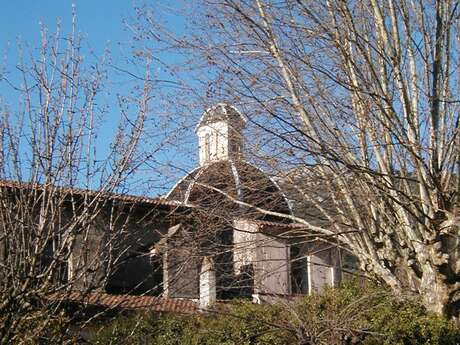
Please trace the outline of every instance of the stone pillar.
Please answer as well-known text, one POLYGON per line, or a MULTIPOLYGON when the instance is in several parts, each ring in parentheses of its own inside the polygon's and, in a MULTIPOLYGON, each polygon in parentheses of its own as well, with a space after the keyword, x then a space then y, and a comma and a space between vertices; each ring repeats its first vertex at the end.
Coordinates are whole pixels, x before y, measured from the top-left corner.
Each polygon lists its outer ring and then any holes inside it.
POLYGON ((199 305, 200 309, 206 309, 211 307, 215 304, 216 300, 216 275, 214 267, 214 263, 212 257, 204 257, 202 264, 200 275, 200 292, 199 305))

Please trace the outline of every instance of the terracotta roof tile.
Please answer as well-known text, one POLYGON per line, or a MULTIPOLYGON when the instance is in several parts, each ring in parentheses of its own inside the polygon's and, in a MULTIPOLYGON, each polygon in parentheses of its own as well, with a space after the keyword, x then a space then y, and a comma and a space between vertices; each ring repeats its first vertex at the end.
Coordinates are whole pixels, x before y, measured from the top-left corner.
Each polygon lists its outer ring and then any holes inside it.
POLYGON ((286 223, 271 221, 261 220, 257 220, 247 219, 241 218, 241 220, 245 220, 252 223, 256 224, 262 227, 269 227, 285 229, 302 229, 307 228, 307 226, 303 224, 299 223, 286 223))
POLYGON ((302 229, 308 227, 304 224, 298 223, 285 223, 266 221, 255 221, 258 222, 260 225, 265 226, 276 227, 290 229, 302 229))
POLYGON ((71 292, 69 293, 57 293, 50 295, 47 299, 51 301, 73 302, 88 305, 98 306, 110 308, 114 308, 134 310, 145 310, 161 312, 190 313, 194 313, 198 311, 197 303, 191 300, 169 299, 159 297, 151 296, 116 295, 112 295, 104 293, 93 293, 83 294, 79 292, 71 292))
POLYGON ((90 190, 77 188, 73 188, 54 186, 53 185, 47 186, 41 184, 27 183, 9 180, 0 180, 0 187, 20 189, 41 189, 46 188, 50 190, 54 190, 61 193, 67 193, 71 195, 78 195, 102 198, 131 203, 138 203, 154 205, 174 207, 192 207, 194 206, 175 201, 166 199, 161 197, 153 198, 143 196, 139 196, 99 191, 90 190))

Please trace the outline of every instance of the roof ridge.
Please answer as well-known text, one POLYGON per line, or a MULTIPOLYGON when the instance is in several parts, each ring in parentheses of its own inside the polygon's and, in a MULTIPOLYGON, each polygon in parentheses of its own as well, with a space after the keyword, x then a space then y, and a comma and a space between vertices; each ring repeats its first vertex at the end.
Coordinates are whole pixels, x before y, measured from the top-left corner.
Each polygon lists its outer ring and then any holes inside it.
POLYGON ((28 182, 23 182, 12 180, 0 179, 0 187, 24 189, 46 189, 50 190, 55 189, 57 192, 66 193, 77 195, 82 195, 98 197, 127 202, 135 202, 168 206, 184 206, 189 207, 193 206, 185 203, 182 203, 176 200, 169 200, 164 197, 150 197, 138 195, 124 194, 100 190, 94 190, 75 187, 69 187, 59 186, 52 184, 47 185, 38 183, 28 182))
POLYGON ((243 127, 247 121, 245 117, 236 107, 230 104, 222 102, 220 102, 208 108, 204 111, 197 124, 195 128, 196 132, 202 125, 206 123, 210 123, 225 120, 229 120, 231 114, 226 110, 231 109, 235 115, 236 114, 238 119, 242 121, 243 127), (221 113, 217 113, 219 106, 222 110, 221 113), (224 115, 219 117, 215 114, 219 114, 224 115), (212 118, 215 117, 216 119, 212 118))

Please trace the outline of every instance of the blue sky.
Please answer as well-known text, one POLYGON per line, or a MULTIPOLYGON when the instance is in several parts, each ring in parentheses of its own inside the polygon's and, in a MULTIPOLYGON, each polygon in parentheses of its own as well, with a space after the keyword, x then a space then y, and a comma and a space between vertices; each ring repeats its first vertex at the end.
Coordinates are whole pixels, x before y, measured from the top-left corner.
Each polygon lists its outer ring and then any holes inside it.
MULTIPOLYGON (((101 55, 105 48, 109 48, 113 64, 120 67, 127 67, 125 59, 130 57, 131 51, 130 45, 131 33, 123 24, 124 20, 132 21, 135 14, 133 1, 129 0, 18 0, 8 1, 3 0, 0 15, 0 41, 1 63, 6 63, 6 67, 9 72, 8 78, 14 81, 16 77, 15 72, 15 67, 18 62, 18 53, 17 44, 18 40, 25 42, 32 48, 38 47, 40 43, 40 22, 52 33, 56 30, 56 23, 60 20, 63 33, 68 33, 71 27, 72 9, 72 4, 76 4, 77 24, 77 30, 84 35, 83 48, 84 54, 93 51, 97 55, 101 55)), ((117 88, 123 87, 125 77, 118 75, 112 82, 110 89, 113 99, 108 100, 115 109, 117 88)), ((0 87, 0 97, 14 105, 16 95, 2 83, 0 87)), ((117 125, 109 121, 103 129, 100 137, 111 137, 117 125)), ((160 157, 165 165, 171 156, 179 157, 171 153, 163 152, 164 157, 160 157)), ((169 23, 180 28, 179 19, 173 19, 169 23)), ((188 168, 196 162, 189 158, 185 164, 188 168)), ((153 8, 158 8, 157 0, 149 2, 153 8)), ((178 4, 173 1, 166 1, 167 5, 173 7, 178 4)), ((194 137, 190 132, 192 144, 194 137)), ((163 181, 158 181, 159 186, 163 181)), ((172 55, 170 59, 176 59, 172 55)), ((160 190, 159 194, 165 192, 160 190)))
MULTIPOLYGON (((83 54, 94 52, 96 56, 102 55, 104 49, 108 48, 115 64, 123 64, 123 59, 129 52, 124 51, 130 40, 131 34, 125 27, 123 21, 133 16, 134 12, 133 2, 129 0, 20 0, 7 1, 3 0, 0 15, 0 50, 2 54, 2 62, 6 61, 7 70, 13 72, 18 60, 18 42, 25 42, 31 49, 39 46, 41 25, 45 26, 49 33, 53 33, 56 29, 59 20, 63 35, 69 33, 72 24, 72 4, 76 5, 77 23, 77 31, 83 35, 83 54)), ((5 98, 5 90, 0 89, 1 95, 5 98)))
POLYGON ((64 27, 68 28, 71 21, 72 3, 76 4, 79 31, 88 34, 88 41, 92 47, 99 47, 108 43, 126 42, 129 38, 129 34, 123 28, 122 19, 130 16, 133 12, 132 2, 128 0, 50 0, 15 0, 11 1, 2 1, 2 10, 0 14, 0 40, 2 47, 9 42, 14 44, 18 37, 29 42, 35 42, 39 37, 40 21, 51 29, 55 28, 57 20, 61 19, 64 27))

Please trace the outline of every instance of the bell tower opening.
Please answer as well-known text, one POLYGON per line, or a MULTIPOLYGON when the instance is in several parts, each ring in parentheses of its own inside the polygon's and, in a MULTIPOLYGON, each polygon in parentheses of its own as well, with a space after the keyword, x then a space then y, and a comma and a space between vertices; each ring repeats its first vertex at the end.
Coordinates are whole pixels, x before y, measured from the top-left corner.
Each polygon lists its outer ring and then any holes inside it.
POLYGON ((245 125, 246 121, 239 111, 234 107, 224 103, 219 103, 204 112, 196 128, 196 132, 199 140, 199 151, 200 165, 202 166, 210 162, 221 160, 226 160, 238 158, 242 155, 243 148, 242 131, 245 125))

